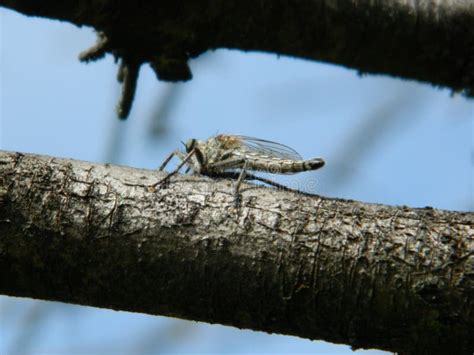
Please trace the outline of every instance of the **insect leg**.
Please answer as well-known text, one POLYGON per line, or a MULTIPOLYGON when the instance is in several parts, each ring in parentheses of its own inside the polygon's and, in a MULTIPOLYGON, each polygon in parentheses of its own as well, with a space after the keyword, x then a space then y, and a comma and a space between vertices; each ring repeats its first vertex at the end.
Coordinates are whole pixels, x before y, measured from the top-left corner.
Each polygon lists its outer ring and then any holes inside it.
POLYGON ((160 171, 164 170, 164 169, 169 162, 177 153, 176 151, 173 151, 163 162, 159 168, 158 170, 160 171))
MULTIPOLYGON (((279 188, 283 190, 293 191, 300 192, 299 190, 294 190, 283 185, 275 182, 269 179, 254 175, 246 172, 245 176, 245 180, 254 180, 259 181, 274 187, 279 188)), ((241 173, 235 172, 224 172, 213 175, 214 176, 224 178, 239 179, 241 173)))
MULTIPOLYGON (((266 184, 282 190, 292 192, 309 196, 317 196, 317 195, 307 192, 302 191, 297 189, 293 189, 281 184, 275 182, 269 179, 254 175, 247 172, 246 171, 244 179, 248 181, 253 180, 262 182, 266 184)), ((240 173, 236 172, 223 172, 218 174, 213 175, 213 176, 222 178, 226 178, 237 179, 240 177, 240 173)), ((259 187, 258 185, 254 187, 259 187)))
MULTIPOLYGON (((171 178, 174 175, 189 161, 191 157, 195 154, 196 150, 193 148, 182 160, 180 164, 172 171, 165 176, 165 177, 154 184, 153 183, 150 187, 154 188, 159 185, 165 182, 171 178)), ((166 164, 172 157, 172 156, 176 154, 175 152, 171 155, 165 160, 166 164)))
POLYGON ((282 190, 287 191, 293 192, 305 195, 311 196, 315 196, 314 194, 307 192, 302 191, 297 189, 293 189, 281 184, 275 182, 269 179, 264 178, 251 174, 247 174, 245 179, 252 180, 256 180, 264 183, 282 190))
POLYGON ((245 160, 241 171, 237 180, 234 189, 234 193, 237 195, 239 193, 239 189, 243 179, 245 178, 246 174, 246 169, 249 161, 245 160))
POLYGON ((243 166, 238 178, 235 184, 234 189, 235 204, 237 205, 240 204, 241 197, 240 194, 239 190, 243 179, 245 179, 246 174, 246 170, 248 163, 248 162, 246 159, 243 164, 243 166))

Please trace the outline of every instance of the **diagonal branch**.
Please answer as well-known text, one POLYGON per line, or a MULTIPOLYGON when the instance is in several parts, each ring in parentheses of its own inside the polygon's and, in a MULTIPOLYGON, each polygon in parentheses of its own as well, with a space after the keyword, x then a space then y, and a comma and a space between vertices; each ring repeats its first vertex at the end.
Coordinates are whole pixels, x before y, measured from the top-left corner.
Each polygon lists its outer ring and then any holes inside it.
POLYGON ((174 177, 168 186, 153 192, 150 186, 164 175, 159 172, 0 151, 0 293, 130 311, 164 315, 348 344, 356 348, 372 347, 405 353, 470 353, 474 348, 472 330, 474 326, 474 214, 423 208, 393 207, 327 198, 305 196, 243 183, 241 207, 235 208, 231 181, 188 176, 174 177))
MULTIPOLYGON (((394 0, 375 1, 367 0, 291 0, 287 1, 267 0, 199 0, 186 2, 171 0, 152 1, 112 0, 95 1, 49 0, 0 0, 0 5, 26 14, 68 21, 77 25, 93 26, 99 33, 99 42, 106 44, 103 49, 126 62, 133 57, 138 65, 149 62, 160 79, 174 81, 191 79, 192 75, 187 63, 189 59, 216 48, 227 48, 268 52, 336 64, 356 69, 363 74, 384 74, 429 83, 474 97, 474 3, 470 0, 418 1, 394 0)), ((96 57, 104 53, 95 51, 96 57)))

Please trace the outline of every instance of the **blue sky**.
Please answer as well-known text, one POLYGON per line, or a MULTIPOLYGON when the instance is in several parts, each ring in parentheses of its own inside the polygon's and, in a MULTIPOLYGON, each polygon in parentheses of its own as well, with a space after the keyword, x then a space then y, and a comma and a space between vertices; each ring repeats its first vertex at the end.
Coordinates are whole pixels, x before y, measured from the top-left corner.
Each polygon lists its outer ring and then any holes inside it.
MULTIPOLYGON (((268 54, 221 50, 208 53, 190 62, 194 77, 191 82, 179 84, 160 83, 147 65, 142 67, 135 102, 129 119, 122 123, 115 118, 114 111, 120 89, 115 80, 117 67, 109 55, 105 60, 86 65, 77 60, 78 53, 95 43, 95 35, 91 29, 75 27, 67 23, 27 17, 2 9, 0 13, 1 28, 0 107, 0 149, 27 152, 99 162, 110 162, 141 168, 156 168, 168 153, 180 146, 179 141, 193 137, 203 139, 219 132, 241 134, 277 141, 293 147, 305 158, 323 157, 328 164, 319 171, 276 178, 282 182, 324 195, 377 203, 473 211, 474 101, 424 84, 381 76, 358 76, 356 71, 337 66, 268 54), (173 104, 165 111, 164 106, 173 97, 173 104), (153 126, 158 128, 158 133, 150 133, 153 126)), ((344 346, 166 318, 53 303, 2 297, 0 301, 3 322, 0 335, 0 353, 7 354, 22 346, 30 354, 152 353, 156 352, 177 353, 315 353, 342 354, 352 352, 344 346), (25 321, 37 325, 26 332, 25 321)))

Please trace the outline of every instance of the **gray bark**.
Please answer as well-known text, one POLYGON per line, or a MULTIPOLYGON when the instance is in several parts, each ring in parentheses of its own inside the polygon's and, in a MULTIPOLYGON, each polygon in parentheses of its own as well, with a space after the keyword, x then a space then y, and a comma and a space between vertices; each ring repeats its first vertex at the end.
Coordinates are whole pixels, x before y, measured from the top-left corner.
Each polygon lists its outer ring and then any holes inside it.
POLYGON ((149 188, 163 174, 159 172, 0 151, 0 293, 100 307, 183 318, 352 345, 356 348, 376 348, 405 353, 471 353, 474 349, 474 214, 425 208, 394 207, 299 194, 246 184, 242 187, 242 205, 234 206, 233 181, 195 176, 176 176, 167 187, 149 188))
POLYGON ((0 5, 26 14, 67 21, 80 26, 87 25, 105 33, 110 40, 107 50, 128 63, 150 62, 160 78, 167 80, 185 80, 191 77, 186 61, 208 50, 227 48, 268 52, 333 63, 357 69, 361 73, 387 74, 397 77, 417 80, 463 92, 470 96, 474 95, 474 3, 470 0, 417 1, 397 0, 374 1, 370 0, 290 0, 286 1, 268 0, 199 0, 186 2, 171 0, 151 1, 121 0, 83 1, 61 0, 0 0, 0 5))

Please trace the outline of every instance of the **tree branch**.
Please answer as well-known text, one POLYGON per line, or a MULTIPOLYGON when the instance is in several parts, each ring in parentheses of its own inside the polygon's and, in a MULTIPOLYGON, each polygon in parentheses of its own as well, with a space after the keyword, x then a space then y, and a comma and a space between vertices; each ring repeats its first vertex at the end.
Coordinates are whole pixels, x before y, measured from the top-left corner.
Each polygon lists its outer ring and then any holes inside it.
POLYGON ((160 79, 173 81, 189 80, 192 76, 187 63, 188 59, 217 48, 228 48, 268 52, 337 64, 356 69, 363 74, 383 74, 426 82, 474 97, 474 3, 469 0, 447 0, 434 2, 429 0, 406 1, 400 0, 370 1, 335 0, 331 1, 313 0, 231 0, 227 1, 209 0, 183 1, 167 0, 156 1, 104 0, 99 2, 63 0, 0 0, 0 5, 26 14, 68 21, 77 25, 93 26, 98 32, 103 49, 125 62, 132 60, 139 65, 145 62, 150 63, 160 79))
POLYGON ((242 206, 235 208, 231 180, 218 180, 197 176, 177 176, 166 186, 153 191, 148 187, 163 176, 159 172, 0 151, 0 293, 137 312, 164 315, 348 344, 356 348, 377 348, 404 353, 471 353, 474 349, 472 331, 474 324, 474 217, 472 213, 450 212, 430 208, 414 209, 308 196, 247 184, 242 187, 242 206))

